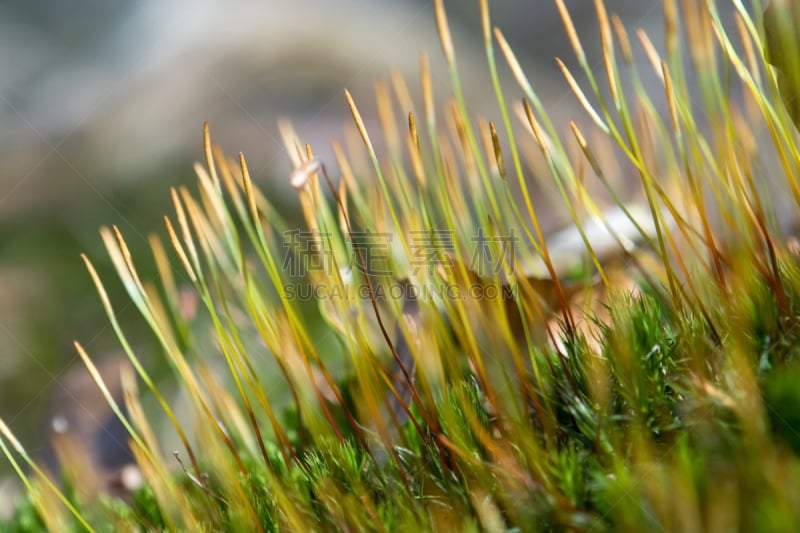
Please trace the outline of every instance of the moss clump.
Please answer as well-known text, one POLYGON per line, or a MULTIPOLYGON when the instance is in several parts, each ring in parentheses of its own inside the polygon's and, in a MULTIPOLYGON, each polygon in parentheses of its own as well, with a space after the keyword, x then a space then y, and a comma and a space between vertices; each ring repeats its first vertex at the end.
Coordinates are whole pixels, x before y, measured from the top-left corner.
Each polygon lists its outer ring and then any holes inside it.
POLYGON ((387 151, 378 154, 350 96, 355 128, 348 150, 334 143, 339 171, 335 177, 287 125, 282 129, 295 166, 289 182, 297 189, 305 225, 296 229, 283 220, 250 177, 245 160, 229 161, 206 140, 206 166, 198 166, 198 194, 183 188, 172 192, 176 215, 165 218, 167 241, 151 236, 157 279, 141 279, 121 231, 105 228, 101 235, 133 304, 144 317, 187 402, 178 410, 141 364, 89 259, 83 257, 131 365, 121 372, 126 417, 80 343, 77 350, 127 428, 144 484, 125 501, 85 495, 78 479, 68 479, 63 491, 41 473, 3 423, 0 444, 29 489, 12 527, 60 529, 357 530, 797 530, 799 516, 796 379, 798 256, 776 210, 775 192, 800 204, 795 172, 800 154, 792 121, 779 97, 774 71, 756 52, 764 40, 752 12, 736 4, 736 37, 721 23, 715 3, 665 3, 667 51, 661 58, 643 33, 638 36, 663 92, 646 91, 625 29, 597 3, 605 71, 589 68, 563 2, 557 1, 591 93, 564 67, 565 76, 589 117, 589 125, 574 123, 560 136, 499 30, 492 31, 486 2, 481 3, 490 78, 496 84, 499 122, 472 118, 464 101, 442 1, 436 3, 437 23, 455 89, 452 105, 437 113, 425 58, 422 62, 422 107, 413 101, 401 80, 379 85, 378 106, 387 151), (536 199, 544 193, 572 219, 573 233, 545 240, 536 199), (498 81, 494 46, 498 46, 523 91, 520 104, 508 103, 498 81), (140 399, 154 402, 182 447, 170 458, 140 399), (184 308, 187 286, 199 306, 190 313, 184 308), (548 179, 523 164, 538 159, 548 179), (622 184, 611 177, 620 168, 632 174, 622 184), (694 93, 703 101, 702 124, 697 117, 694 93), (398 127, 397 110, 407 116, 407 127, 398 127))

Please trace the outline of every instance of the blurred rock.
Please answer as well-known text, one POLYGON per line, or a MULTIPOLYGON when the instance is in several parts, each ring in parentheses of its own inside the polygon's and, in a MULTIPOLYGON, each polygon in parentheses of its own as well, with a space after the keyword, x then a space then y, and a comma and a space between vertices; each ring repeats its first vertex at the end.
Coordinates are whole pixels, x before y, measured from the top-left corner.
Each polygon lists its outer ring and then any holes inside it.
MULTIPOLYGON (((85 367, 80 363, 62 377, 52 395, 47 444, 43 456, 47 469, 56 475, 64 474, 70 477, 74 486, 86 494, 91 495, 102 492, 123 496, 136 487, 130 485, 138 469, 128 443, 130 437, 125 427, 111 409, 99 388, 85 367)), ((125 413, 120 373, 124 367, 132 368, 124 355, 119 354, 103 358, 95 363, 108 389, 125 413)))

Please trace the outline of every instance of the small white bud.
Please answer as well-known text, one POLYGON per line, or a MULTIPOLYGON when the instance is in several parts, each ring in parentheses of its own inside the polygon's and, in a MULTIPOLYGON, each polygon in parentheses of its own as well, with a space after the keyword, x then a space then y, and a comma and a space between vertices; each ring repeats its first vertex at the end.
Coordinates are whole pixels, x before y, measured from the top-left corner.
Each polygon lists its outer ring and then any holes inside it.
POLYGON ((303 163, 292 172, 289 182, 291 186, 297 190, 303 189, 311 176, 319 171, 321 167, 321 163, 316 159, 312 159, 303 163))
POLYGON ((51 421, 51 427, 54 432, 58 434, 62 434, 66 433, 69 429, 69 422, 66 417, 58 415, 54 417, 51 421))
POLYGON ((137 465, 133 464, 129 464, 121 469, 119 476, 120 483, 125 490, 132 492, 142 487, 144 483, 143 475, 137 465))
POLYGON ((342 281, 345 285, 350 285, 353 281, 353 273, 351 267, 344 267, 340 269, 340 274, 342 281))

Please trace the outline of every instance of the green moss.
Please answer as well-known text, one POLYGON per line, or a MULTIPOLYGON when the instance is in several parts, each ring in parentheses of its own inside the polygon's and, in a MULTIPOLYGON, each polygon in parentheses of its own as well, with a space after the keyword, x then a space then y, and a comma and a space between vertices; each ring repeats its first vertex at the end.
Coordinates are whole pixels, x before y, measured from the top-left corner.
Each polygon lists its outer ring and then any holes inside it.
MULTIPOLYGON (((297 154, 292 182, 299 190, 305 231, 322 233, 324 248, 288 258, 330 261, 303 273, 285 271, 286 222, 250 180, 243 158, 238 168, 211 151, 199 177, 199 201, 184 189, 174 195, 176 215, 168 219, 168 246, 153 244, 158 276, 143 282, 121 233, 104 229, 102 236, 131 302, 151 329, 161 355, 187 397, 189 416, 179 415, 138 360, 91 260, 86 260, 109 318, 140 379, 142 392, 129 391, 129 434, 149 484, 124 500, 77 498, 80 479, 67 480, 61 492, 17 469, 30 490, 9 529, 23 532, 60 523, 170 530, 461 530, 796 530, 800 516, 798 316, 800 265, 786 238, 759 213, 761 186, 750 182, 760 154, 737 143, 760 126, 771 132, 772 149, 800 162, 800 150, 786 110, 776 106, 775 79, 765 65, 707 37, 728 35, 713 11, 685 13, 695 25, 667 28, 671 44, 661 72, 672 123, 665 125, 634 72, 623 78, 604 10, 598 9, 612 101, 606 101, 591 68, 583 65, 598 105, 582 100, 599 133, 614 141, 636 169, 649 210, 644 218, 629 215, 624 249, 601 253, 598 235, 587 235, 586 217, 601 210, 578 167, 591 169, 617 208, 628 208, 608 181, 600 158, 577 124, 571 132, 581 148, 577 159, 564 145, 533 90, 517 71, 524 98, 522 131, 513 128, 503 94, 498 92, 503 133, 490 123, 474 124, 461 97, 441 2, 436 2, 440 32, 453 77, 456 105, 449 110, 453 136, 442 133, 438 114, 409 115, 406 143, 389 143, 386 154, 375 153, 368 132, 361 130, 365 153, 354 157, 354 171, 335 183, 321 162, 297 154), (534 136, 585 248, 574 252, 582 257, 558 268, 541 235, 516 140, 522 134, 534 136), (713 136, 695 121, 683 70, 688 53, 707 98, 728 85, 717 77, 716 60, 736 75, 757 105, 747 116, 717 102, 707 119, 713 136), (179 465, 164 456, 138 401, 149 396, 183 439, 179 465), (355 238, 355 220, 373 237, 390 235, 397 241, 378 250, 393 272, 384 274, 355 238), (374 297, 380 290, 448 286, 472 297, 374 297), (453 241, 414 265, 413 236, 429 236, 436 230, 453 241), (365 288, 360 298, 321 297, 302 302, 286 288, 300 284, 339 293, 365 288), (173 268, 191 280, 200 311, 182 315, 173 268), (520 254, 485 269, 511 236, 520 254), (491 246, 473 253, 476 234, 491 246), (691 49, 685 53, 677 39, 683 31, 691 49), (631 96, 622 95, 623 83, 634 80, 631 96), (37 489, 53 497, 34 503, 37 489)), ((7 458, 35 466, 4 424, 1 437, 7 458)), ((485 36, 492 80, 496 81, 492 36, 515 69, 501 34, 485 36)), ((753 20, 740 12, 751 45, 761 45, 753 20)), ((799 191, 794 175, 786 170, 784 188, 799 191)), ((384 116, 399 102, 379 101, 384 116)), ((363 127, 355 104, 349 99, 358 128, 363 127)), ((386 125, 385 138, 399 136, 386 125)))

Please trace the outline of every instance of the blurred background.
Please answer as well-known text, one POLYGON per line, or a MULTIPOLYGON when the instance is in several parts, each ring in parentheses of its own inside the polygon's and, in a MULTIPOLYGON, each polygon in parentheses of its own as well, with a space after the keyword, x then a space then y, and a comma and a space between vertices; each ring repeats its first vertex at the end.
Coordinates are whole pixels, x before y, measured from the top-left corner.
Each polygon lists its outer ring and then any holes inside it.
MULTIPOLYGON (((118 346, 79 254, 87 253, 112 291, 112 301, 135 342, 139 322, 114 281, 97 229, 115 223, 126 237, 145 277, 152 271, 146 240, 148 233, 163 232, 162 215, 171 212, 168 188, 195 182, 191 163, 202 159, 202 123, 209 121, 213 139, 231 156, 244 152, 254 179, 279 204, 291 205, 292 194, 286 184, 291 167, 275 124, 286 117, 324 159, 330 157, 329 140, 351 121, 342 88, 349 87, 368 122, 374 124, 374 81, 396 66, 416 89, 419 53, 425 49, 431 55, 435 89, 440 96, 450 91, 435 29, 432 1, 412 0, 269 0, 258 2, 120 0, 42 0, 27 2, 0 1, 0 415, 33 451, 44 454, 46 429, 55 402, 61 404, 81 397, 69 389, 68 372, 78 361, 71 341, 79 339, 96 358, 114 351, 118 346)), ((556 117, 566 119, 584 116, 552 60, 559 55, 572 65, 573 54, 552 0, 490 0, 494 24, 501 27, 534 85, 556 117)), ((467 97, 476 110, 492 116, 494 103, 482 49, 477 1, 446 1, 467 97)), ((654 0, 606 0, 608 11, 619 13, 629 28, 644 27, 658 46, 661 42, 661 3, 654 0)), ((602 65, 592 0, 566 0, 593 64, 602 65)), ((499 60, 508 98, 521 97, 503 62, 499 60)), ((10 471, 0 457, 0 479, 10 471)), ((103 402, 83 402, 99 408, 103 402)))

